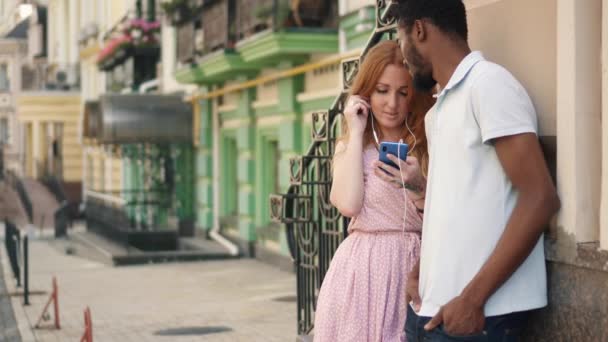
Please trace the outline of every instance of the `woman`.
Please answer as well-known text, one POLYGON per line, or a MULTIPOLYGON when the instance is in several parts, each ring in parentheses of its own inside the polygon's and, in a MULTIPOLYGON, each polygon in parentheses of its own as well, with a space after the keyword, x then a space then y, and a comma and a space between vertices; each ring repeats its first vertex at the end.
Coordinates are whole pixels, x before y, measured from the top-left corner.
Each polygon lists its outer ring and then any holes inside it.
POLYGON ((403 65, 403 57, 397 43, 393 41, 383 41, 369 51, 352 86, 351 95, 344 109, 345 127, 342 138, 337 142, 333 165, 333 179, 330 201, 345 216, 353 218, 348 228, 349 235, 338 248, 323 282, 318 299, 315 321, 314 341, 320 342, 363 341, 404 341, 403 327, 406 313, 405 290, 407 275, 419 256, 425 184, 424 173, 428 163, 427 146, 424 129, 424 116, 433 103, 432 95, 414 92, 411 77, 403 65), (379 161, 378 144, 383 141, 398 142, 402 140, 408 144, 410 151, 406 161, 391 158, 401 168, 395 168, 379 161))

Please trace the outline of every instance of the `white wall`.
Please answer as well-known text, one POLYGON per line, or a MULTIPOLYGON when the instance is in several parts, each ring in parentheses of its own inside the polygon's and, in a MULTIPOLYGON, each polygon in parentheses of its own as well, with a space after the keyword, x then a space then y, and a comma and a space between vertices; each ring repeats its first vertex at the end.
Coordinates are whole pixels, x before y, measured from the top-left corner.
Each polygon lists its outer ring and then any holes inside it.
POLYGON ((533 101, 539 117, 539 124, 542 135, 554 136, 556 132, 556 95, 557 67, 556 61, 557 45, 557 7, 556 0, 492 0, 476 1, 476 7, 471 7, 472 1, 468 1, 469 7, 467 14, 469 26, 469 42, 472 49, 481 50, 486 58, 506 67, 525 86, 533 101))
POLYGON ((558 72, 557 107, 558 189, 562 202, 562 209, 558 217, 560 226, 575 237, 577 242, 590 242, 599 240, 599 206, 601 182, 601 92, 601 0, 558 0, 558 39, 557 68, 558 72))

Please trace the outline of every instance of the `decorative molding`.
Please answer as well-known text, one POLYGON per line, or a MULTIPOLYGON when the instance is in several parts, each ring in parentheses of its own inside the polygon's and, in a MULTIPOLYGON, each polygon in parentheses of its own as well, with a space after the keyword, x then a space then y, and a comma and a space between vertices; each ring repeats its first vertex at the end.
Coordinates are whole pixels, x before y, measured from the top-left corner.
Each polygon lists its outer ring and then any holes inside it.
POLYGON ((221 106, 220 105, 217 109, 217 110, 219 113, 223 113, 235 111, 238 109, 238 106, 234 104, 229 104, 221 106))
POLYGON ((284 122, 285 117, 281 115, 273 115, 275 116, 262 117, 258 118, 257 121, 257 126, 259 127, 278 126, 283 122, 284 122))
POLYGON ((301 103, 313 100, 322 99, 328 97, 334 97, 340 94, 342 89, 338 88, 329 88, 331 89, 327 89, 314 92, 309 92, 301 93, 296 96, 297 102, 301 103))
POLYGON ((273 98, 275 99, 265 100, 259 100, 252 102, 251 107, 254 109, 260 109, 270 107, 277 106, 279 101, 278 98, 273 98))
POLYGON ((299 62, 305 56, 311 53, 338 53, 338 36, 337 32, 272 32, 268 31, 261 35, 256 40, 248 40, 237 45, 237 49, 241 54, 245 62, 255 62, 265 64, 274 64, 278 57, 283 61, 289 58, 296 58, 299 62))
POLYGON ((238 118, 234 119, 231 119, 223 121, 221 127, 223 129, 234 129, 239 128, 244 126, 248 126, 251 122, 251 120, 247 118, 238 118))

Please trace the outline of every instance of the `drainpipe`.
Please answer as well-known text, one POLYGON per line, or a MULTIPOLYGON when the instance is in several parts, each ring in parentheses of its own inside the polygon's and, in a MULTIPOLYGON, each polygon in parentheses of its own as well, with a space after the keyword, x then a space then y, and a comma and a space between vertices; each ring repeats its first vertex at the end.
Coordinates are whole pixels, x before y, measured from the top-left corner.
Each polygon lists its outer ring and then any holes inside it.
POLYGON ((160 82, 158 78, 152 80, 144 82, 139 86, 139 93, 143 94, 147 93, 150 89, 157 88, 160 84, 160 82))
POLYGON ((213 139, 212 144, 213 161, 212 165, 213 169, 213 224, 212 229, 210 232, 210 237, 214 240, 219 243, 229 251, 230 255, 235 256, 239 255, 239 247, 227 239, 220 234, 220 223, 219 219, 220 213, 220 179, 219 181, 220 169, 219 165, 220 157, 220 150, 219 146, 220 138, 219 114, 218 116, 216 101, 212 100, 213 102, 211 116, 212 114, 212 135, 213 139))
POLYGON ((220 244, 225 248, 226 248, 231 256, 238 256, 239 254, 239 248, 233 243, 224 237, 219 233, 219 224, 217 225, 214 224, 214 226, 209 235, 212 239, 220 244))

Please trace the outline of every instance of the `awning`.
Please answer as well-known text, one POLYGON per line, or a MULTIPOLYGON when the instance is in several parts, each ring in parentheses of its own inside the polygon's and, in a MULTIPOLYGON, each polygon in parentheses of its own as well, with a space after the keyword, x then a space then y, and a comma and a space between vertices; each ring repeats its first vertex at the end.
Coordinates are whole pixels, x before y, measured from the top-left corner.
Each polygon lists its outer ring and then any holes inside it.
POLYGON ((173 143, 186 142, 191 143, 193 134, 192 105, 188 102, 184 102, 181 95, 128 94, 111 94, 101 96, 99 106, 101 113, 101 129, 98 142, 108 144, 151 143, 173 143))

